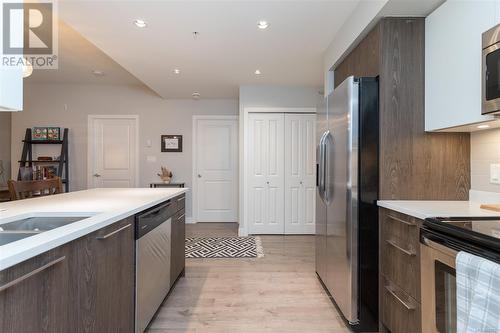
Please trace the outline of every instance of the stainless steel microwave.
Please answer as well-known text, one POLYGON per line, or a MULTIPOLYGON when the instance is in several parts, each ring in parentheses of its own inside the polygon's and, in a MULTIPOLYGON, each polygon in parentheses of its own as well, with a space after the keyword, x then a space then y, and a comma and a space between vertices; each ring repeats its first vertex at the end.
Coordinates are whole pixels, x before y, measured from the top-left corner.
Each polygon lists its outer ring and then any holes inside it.
POLYGON ((500 115, 500 24, 499 24, 482 34, 482 114, 496 114, 500 115))

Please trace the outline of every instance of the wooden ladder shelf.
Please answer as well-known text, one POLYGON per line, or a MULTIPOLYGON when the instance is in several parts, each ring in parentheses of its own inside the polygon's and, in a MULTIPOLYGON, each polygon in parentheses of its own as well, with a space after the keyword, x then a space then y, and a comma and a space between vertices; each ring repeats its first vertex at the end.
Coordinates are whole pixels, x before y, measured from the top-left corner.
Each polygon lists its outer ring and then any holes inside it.
MULTIPOLYGON (((65 188, 65 192, 69 192, 69 181, 68 136, 68 128, 65 128, 63 132, 62 140, 32 140, 32 132, 31 128, 27 128, 24 140, 23 141, 23 147, 21 159, 18 161, 20 168, 25 167, 33 167, 33 165, 37 163, 44 164, 58 164, 57 176, 61 178, 65 188), (33 160, 33 148, 32 146, 37 144, 49 144, 53 145, 56 144, 61 145, 61 148, 59 160, 53 161, 49 161, 33 160)), ((18 175, 18 180, 21 180, 21 173, 19 170, 18 175)))

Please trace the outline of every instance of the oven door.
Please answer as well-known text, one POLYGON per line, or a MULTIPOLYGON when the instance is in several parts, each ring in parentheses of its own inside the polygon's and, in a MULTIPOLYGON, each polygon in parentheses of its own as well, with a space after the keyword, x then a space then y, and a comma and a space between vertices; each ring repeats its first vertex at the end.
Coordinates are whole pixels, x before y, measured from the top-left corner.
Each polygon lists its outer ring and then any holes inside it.
POLYGON ((457 320, 456 311, 456 281, 455 260, 457 251, 436 242, 422 235, 420 248, 421 252, 421 314, 422 332, 431 333, 437 332, 442 333, 455 333, 457 320))
POLYGON ((500 43, 496 43, 484 49, 482 55, 482 114, 496 113, 500 112, 500 43))

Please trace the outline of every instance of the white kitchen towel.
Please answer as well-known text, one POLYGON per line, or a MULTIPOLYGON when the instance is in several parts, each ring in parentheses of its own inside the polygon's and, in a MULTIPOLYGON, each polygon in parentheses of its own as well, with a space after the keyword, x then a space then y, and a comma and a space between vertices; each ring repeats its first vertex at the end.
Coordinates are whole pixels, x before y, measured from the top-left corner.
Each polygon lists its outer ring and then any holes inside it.
POLYGON ((457 333, 500 333, 500 265, 491 261, 462 251, 457 254, 456 261, 457 306, 457 333))

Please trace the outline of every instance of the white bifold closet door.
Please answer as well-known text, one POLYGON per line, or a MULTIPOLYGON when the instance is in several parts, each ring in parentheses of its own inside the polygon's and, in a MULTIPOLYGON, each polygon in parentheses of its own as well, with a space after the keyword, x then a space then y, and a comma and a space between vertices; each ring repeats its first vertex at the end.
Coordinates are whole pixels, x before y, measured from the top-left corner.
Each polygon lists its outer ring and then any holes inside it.
POLYGON ((284 228, 284 114, 250 113, 249 118, 249 137, 248 153, 249 163, 248 168, 249 172, 248 183, 248 211, 249 233, 256 234, 284 234, 284 228))
POLYGON ((285 114, 285 227, 285 234, 315 234, 315 208, 316 186, 315 157, 316 153, 315 148, 315 120, 316 116, 313 114, 285 114))
POLYGON ((315 227, 315 114, 250 113, 248 117, 248 183, 247 218, 250 234, 314 234, 315 227))

